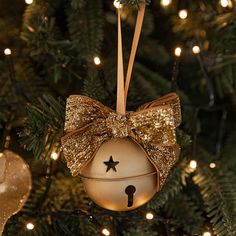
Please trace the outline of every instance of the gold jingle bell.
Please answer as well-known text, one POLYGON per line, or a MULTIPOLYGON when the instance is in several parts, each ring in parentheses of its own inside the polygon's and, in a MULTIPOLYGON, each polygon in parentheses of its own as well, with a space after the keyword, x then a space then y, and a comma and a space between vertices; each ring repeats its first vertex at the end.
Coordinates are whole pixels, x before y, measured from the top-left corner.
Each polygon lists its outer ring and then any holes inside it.
POLYGON ((129 85, 134 59, 145 11, 145 1, 140 4, 130 58, 128 65, 126 78, 124 82, 120 10, 118 9, 118 54, 117 77, 117 98, 116 111, 114 111, 98 101, 88 97, 79 95, 72 95, 67 100, 65 126, 65 133, 61 140, 64 154, 67 164, 70 169, 73 176, 81 176, 84 184, 86 192, 93 201, 104 208, 117 211, 125 211, 132 210, 148 202, 154 195, 164 184, 171 169, 178 159, 180 149, 176 141, 175 128, 179 126, 181 122, 181 113, 179 97, 175 93, 171 93, 156 100, 143 105, 133 112, 126 112, 126 103, 129 85))
POLYGON ((81 175, 87 194, 95 203, 104 208, 116 211, 129 211, 141 206, 150 200, 156 192, 157 188, 157 173, 154 167, 148 159, 145 152, 139 144, 128 138, 114 138, 103 143, 94 157, 82 171, 81 175))

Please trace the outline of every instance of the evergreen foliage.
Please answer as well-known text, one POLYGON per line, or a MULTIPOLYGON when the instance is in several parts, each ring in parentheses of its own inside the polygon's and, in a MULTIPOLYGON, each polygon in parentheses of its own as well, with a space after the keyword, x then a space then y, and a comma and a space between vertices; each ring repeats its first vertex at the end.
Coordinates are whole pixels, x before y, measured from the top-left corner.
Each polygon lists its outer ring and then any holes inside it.
MULTIPOLYGON (((171 91, 173 71, 173 64, 177 60, 174 56, 174 49, 178 44, 183 48, 183 54, 179 61, 179 74, 177 78, 177 92, 180 97, 182 105, 183 123, 177 131, 177 138, 181 148, 181 157, 172 170, 164 187, 149 203, 134 211, 125 213, 107 211, 97 206, 87 197, 80 179, 71 176, 65 162, 60 143, 64 127, 66 99, 70 94, 82 94, 98 100, 115 109, 116 97, 117 30, 116 12, 112 1, 92 0, 47 0, 35 0, 32 4, 25 6, 22 1, 14 1, 14 7, 10 8, 9 1, 0 0, 0 25, 1 29, 0 46, 2 51, 8 47, 12 49, 12 57, 0 55, 0 138, 5 136, 6 126, 10 124, 12 140, 10 148, 21 155, 30 165, 33 178, 33 188, 29 199, 23 209, 8 221, 3 234, 7 236, 20 235, 24 236, 101 235, 102 227, 107 227, 114 236, 149 236, 161 235, 165 236, 202 235, 205 230, 217 236, 236 236, 236 151, 235 112, 236 108, 235 37, 235 2, 232 7, 224 8, 214 1, 182 1, 173 0, 170 6, 163 8, 158 0, 146 1, 147 7, 141 38, 135 61, 127 104, 128 110, 134 110, 140 105, 166 94, 171 91), (180 8, 188 8, 189 17, 184 20, 178 18, 177 13, 180 8), (214 104, 209 107, 209 81, 212 82, 212 91, 215 96, 214 104), (194 55, 191 50, 193 45, 199 45, 202 52, 198 55, 194 55), (219 115, 222 110, 229 114, 223 126, 219 115), (33 222, 36 228, 31 231, 25 229, 26 222, 33 222), (194 158, 198 163, 196 170, 190 167, 189 163, 194 158), (215 140, 219 139, 220 132, 219 156, 215 150, 215 140), (147 212, 151 212, 155 215, 153 220, 144 219, 147 212), (59 155, 59 160, 54 161, 50 158, 53 151, 59 155), (93 60, 96 55, 101 59, 101 65, 95 65, 93 60), (196 112, 200 106, 205 111, 196 118, 196 112), (14 58, 14 71, 8 64, 14 58), (208 167, 211 162, 216 164, 215 168, 208 167), (192 151, 197 144, 197 153, 192 151)), ((129 56, 138 5, 142 0, 123 0, 122 19, 124 62, 126 69, 129 56)))

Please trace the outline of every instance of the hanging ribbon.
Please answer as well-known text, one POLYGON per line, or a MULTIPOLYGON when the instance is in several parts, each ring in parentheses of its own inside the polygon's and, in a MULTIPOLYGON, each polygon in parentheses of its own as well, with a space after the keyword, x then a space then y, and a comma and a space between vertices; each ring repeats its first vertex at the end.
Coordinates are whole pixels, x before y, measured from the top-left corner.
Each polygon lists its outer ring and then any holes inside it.
POLYGON ((131 78, 132 71, 136 52, 141 31, 142 27, 143 19, 144 19, 145 7, 146 6, 145 2, 142 2, 139 7, 136 24, 135 29, 132 46, 128 65, 126 77, 126 79, 124 82, 124 68, 123 63, 122 42, 121 21, 121 15, 119 6, 118 8, 118 53, 117 78, 117 98, 116 111, 118 114, 125 115, 126 113, 126 104, 128 91, 131 78))

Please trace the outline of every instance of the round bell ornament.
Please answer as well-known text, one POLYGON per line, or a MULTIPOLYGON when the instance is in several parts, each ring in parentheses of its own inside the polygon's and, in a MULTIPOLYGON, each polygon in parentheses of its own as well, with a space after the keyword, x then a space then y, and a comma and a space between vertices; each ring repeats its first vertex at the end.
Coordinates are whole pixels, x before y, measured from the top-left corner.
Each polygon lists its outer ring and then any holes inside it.
POLYGON ((177 161, 179 154, 179 147, 176 143, 175 128, 178 127, 181 121, 181 115, 180 102, 178 96, 174 93, 169 94, 156 100, 143 105, 133 112, 126 112, 126 102, 135 53, 137 48, 137 43, 141 32, 141 28, 145 10, 145 1, 140 4, 137 17, 137 21, 126 78, 124 76, 123 69, 122 44, 120 11, 118 7, 118 53, 117 76, 117 96, 116 111, 114 111, 98 101, 88 97, 79 95, 72 95, 67 100, 65 126, 65 133, 61 140, 64 154, 67 164, 71 171, 72 175, 81 177, 88 195, 93 201, 102 207, 110 210, 119 211, 126 211, 135 209, 148 202, 163 185, 168 175, 170 170, 177 161))
POLYGON ((103 143, 94 157, 82 171, 81 175, 87 194, 95 203, 104 208, 116 211, 127 211, 132 210, 146 203, 153 197, 157 190, 157 174, 156 170, 147 157, 145 152, 140 145, 131 139, 127 138, 114 138, 103 143))

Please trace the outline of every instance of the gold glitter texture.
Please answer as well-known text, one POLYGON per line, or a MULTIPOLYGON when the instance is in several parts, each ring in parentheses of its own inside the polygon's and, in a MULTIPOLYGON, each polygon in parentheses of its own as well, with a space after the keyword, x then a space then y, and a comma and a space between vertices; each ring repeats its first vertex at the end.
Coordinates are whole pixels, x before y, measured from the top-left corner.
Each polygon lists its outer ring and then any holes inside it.
POLYGON ((4 178, 0 185, 0 235, 2 234, 6 221, 13 215, 20 211, 27 200, 32 186, 31 178, 31 174, 28 166, 21 157, 10 151, 6 150, 2 153, 1 158, 5 158, 5 163, 4 178))
POLYGON ((179 147, 176 143, 175 128, 181 124, 181 113, 179 97, 175 93, 171 93, 152 102, 145 104, 138 108, 136 112, 127 112, 126 115, 121 115, 97 101, 85 96, 76 95, 70 96, 67 100, 65 130, 65 134, 62 140, 62 145, 65 158, 73 176, 80 175, 83 169, 92 159, 103 142, 113 138, 122 138, 129 137, 133 139, 143 147, 147 154, 148 158, 154 166, 159 174, 160 178, 160 187, 162 187, 166 179, 171 168, 177 160, 180 152, 179 147))

